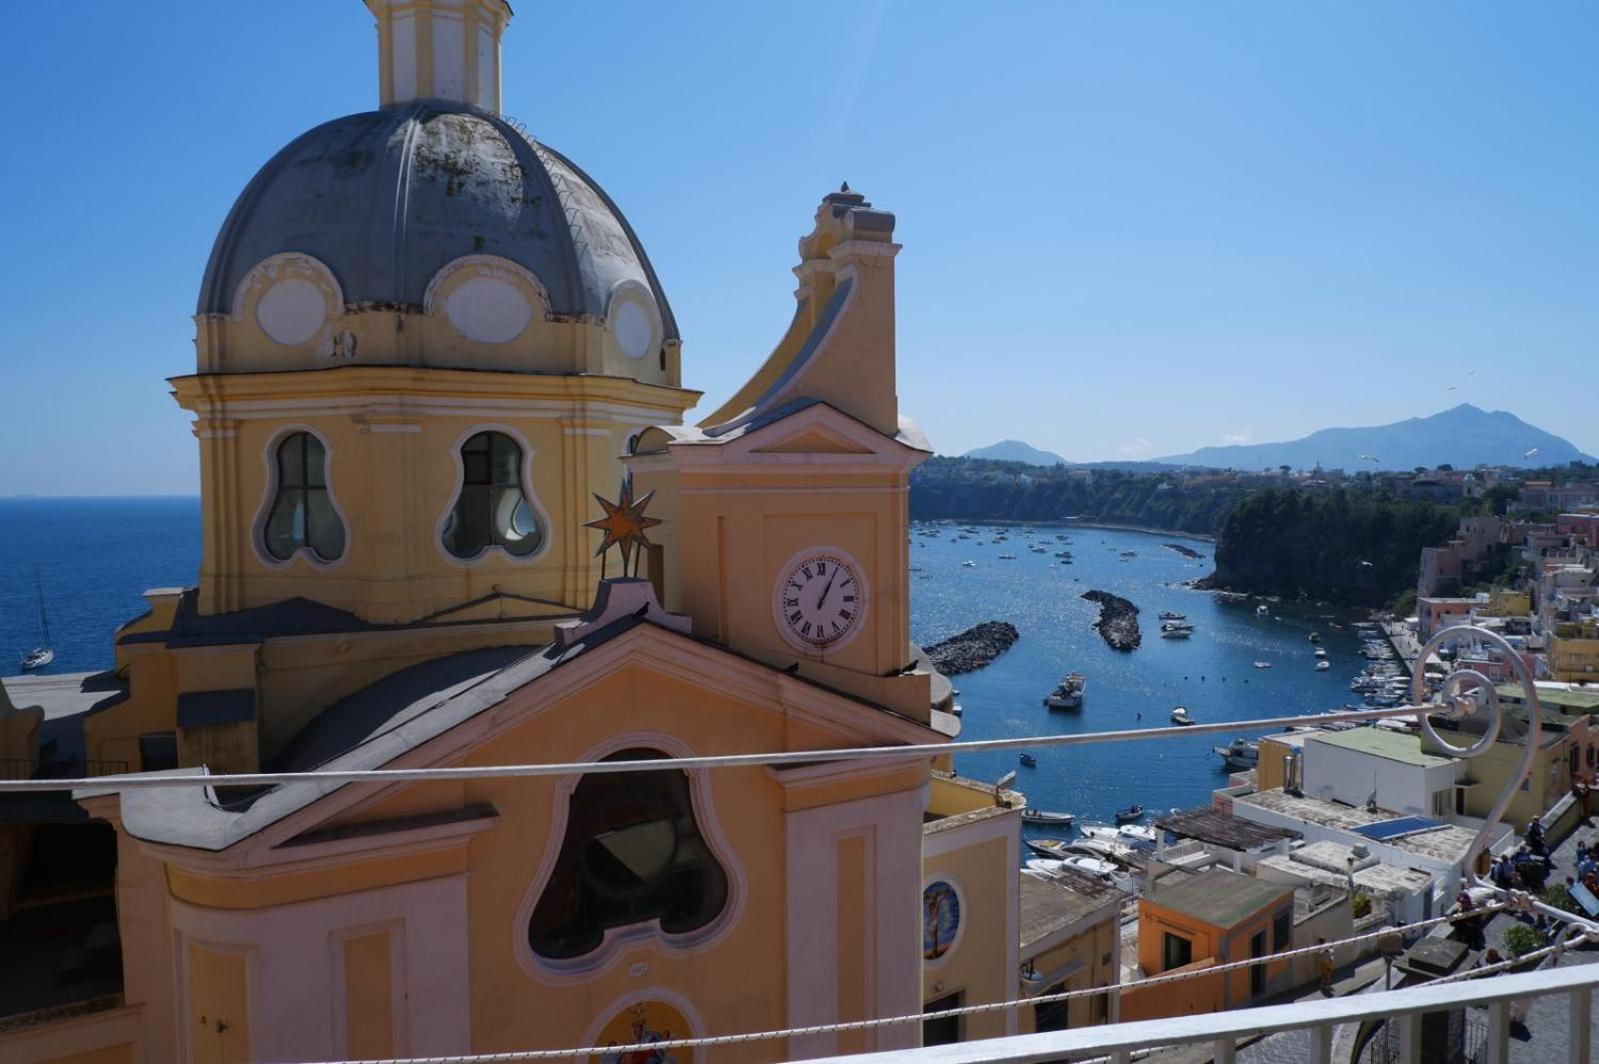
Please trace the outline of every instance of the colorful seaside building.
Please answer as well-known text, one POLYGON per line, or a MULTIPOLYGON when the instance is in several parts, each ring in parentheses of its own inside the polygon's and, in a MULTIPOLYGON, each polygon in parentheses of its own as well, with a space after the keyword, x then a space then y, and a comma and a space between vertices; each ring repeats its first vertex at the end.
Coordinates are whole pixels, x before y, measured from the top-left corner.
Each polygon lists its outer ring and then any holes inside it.
MULTIPOLYGON (((581 763, 946 742, 958 732, 949 685, 909 640, 908 477, 930 447, 897 409, 893 217, 847 187, 824 197, 801 243, 794 321, 748 383, 696 428, 680 424, 699 396, 681 385, 681 336, 657 274, 620 209, 580 167, 499 114, 499 40, 511 16, 503 0, 367 0, 380 42, 380 109, 327 122, 291 142, 249 182, 221 228, 200 288, 195 371, 170 382, 200 444, 203 552, 197 587, 150 591, 148 611, 119 628, 109 673, 7 684, 24 710, 0 707, 0 737, 38 772, 45 726, 62 775, 108 773, 104 786, 8 804, 4 858, 12 969, 29 971, 28 1008, 0 1000, 0 1059, 88 1062, 334 1059, 610 1045, 916 1014, 932 1000, 978 1004, 1015 998, 1044 965, 1056 986, 1113 984, 1116 898, 1031 897, 1023 931, 1017 878, 1020 795, 949 776, 947 757, 376 783, 127 788, 114 772, 220 773, 581 763), (41 868, 71 889, 39 894, 41 868)), ((915 1045, 925 1032, 913 1023, 688 1052, 680 1059, 764 1059, 915 1045)), ((1014 1033, 1038 1021, 1013 1008, 970 1022, 956 1036, 1014 1033)), ((1111 1014, 1108 996, 1069 1017, 1083 1023, 1111 1014)))

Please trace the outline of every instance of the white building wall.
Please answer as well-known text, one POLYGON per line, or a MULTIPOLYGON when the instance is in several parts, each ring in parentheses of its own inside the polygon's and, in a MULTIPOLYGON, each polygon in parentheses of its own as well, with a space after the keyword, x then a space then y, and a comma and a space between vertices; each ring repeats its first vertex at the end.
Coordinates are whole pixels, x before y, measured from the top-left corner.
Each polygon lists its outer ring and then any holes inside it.
POLYGON ((1431 766, 1407 763, 1323 742, 1310 741, 1304 747, 1302 789, 1306 796, 1363 808, 1372 800, 1381 808, 1401 813, 1427 816, 1453 813, 1452 785, 1459 774, 1459 763, 1453 761, 1431 766), (1449 791, 1446 808, 1440 811, 1433 808, 1433 795, 1440 791, 1449 791))

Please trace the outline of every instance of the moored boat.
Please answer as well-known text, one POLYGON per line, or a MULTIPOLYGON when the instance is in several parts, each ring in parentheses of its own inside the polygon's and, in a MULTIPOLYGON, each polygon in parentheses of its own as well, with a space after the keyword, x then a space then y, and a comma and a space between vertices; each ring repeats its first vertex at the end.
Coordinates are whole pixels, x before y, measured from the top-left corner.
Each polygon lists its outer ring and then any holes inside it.
POLYGON ((1185 726, 1194 724, 1194 720, 1184 706, 1177 706, 1172 709, 1170 716, 1171 721, 1175 724, 1185 726))
POLYGON ((1042 701, 1049 709, 1078 709, 1081 705, 1087 678, 1075 672, 1063 678, 1062 682, 1042 701))
POLYGON ((1021 818, 1024 823, 1037 825, 1068 826, 1074 822, 1075 818, 1074 814, 1067 812, 1049 811, 1028 807, 1022 811, 1021 818))
POLYGON ((1136 803, 1128 807, 1115 811, 1114 818, 1118 824, 1125 824, 1141 819, 1144 815, 1144 808, 1136 803))
POLYGON ((1237 770, 1247 770, 1257 766, 1259 757, 1258 744, 1254 741, 1237 738, 1225 746, 1213 747, 1213 753, 1221 757, 1227 768, 1237 770))
POLYGON ((1035 756, 1027 753, 1023 753, 1019 755, 1019 763, 1027 767, 1037 767, 1037 761, 1035 756))

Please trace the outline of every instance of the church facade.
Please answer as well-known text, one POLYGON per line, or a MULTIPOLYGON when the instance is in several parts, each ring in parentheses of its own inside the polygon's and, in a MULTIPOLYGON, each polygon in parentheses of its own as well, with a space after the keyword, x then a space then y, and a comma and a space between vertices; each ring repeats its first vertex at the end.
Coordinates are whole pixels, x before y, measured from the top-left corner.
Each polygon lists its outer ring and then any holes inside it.
MULTIPOLYGON (((204 545, 197 587, 150 591, 148 612, 117 630, 115 665, 81 727, 86 760, 136 771, 219 776, 209 787, 120 788, 115 775, 71 797, 114 834, 120 997, 104 1009, 0 1029, 0 1054, 14 1060, 199 1061, 359 1059, 631 1044, 917 1014, 930 1002, 974 1004, 1017 997, 1024 982, 1018 925, 1019 794, 953 777, 948 756, 674 770, 671 758, 948 743, 959 732, 951 687, 909 638, 908 479, 930 445, 897 410, 893 216, 847 188, 824 196, 800 245, 794 320, 746 385, 695 428, 681 422, 700 395, 682 386, 681 339, 663 288, 630 225, 594 179, 498 114, 503 0, 365 0, 378 27, 381 108, 319 126, 288 145, 247 186, 220 231, 200 289, 196 371, 170 382, 200 445, 204 545), (223 774, 639 762, 650 768, 559 775, 229 786, 223 774)), ((919 1044, 924 1028, 912 1023, 674 1052, 676 1059, 770 1059, 919 1044)), ((958 1037, 1031 1030, 1026 1009, 966 1018, 958 1037)))

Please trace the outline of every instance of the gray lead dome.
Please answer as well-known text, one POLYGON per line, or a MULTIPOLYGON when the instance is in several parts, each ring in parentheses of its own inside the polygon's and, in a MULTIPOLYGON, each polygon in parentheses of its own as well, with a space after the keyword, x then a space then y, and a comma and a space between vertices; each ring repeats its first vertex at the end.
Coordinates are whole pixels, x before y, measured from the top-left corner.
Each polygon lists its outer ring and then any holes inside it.
POLYGON ((216 240, 201 287, 198 314, 231 314, 237 286, 255 265, 277 253, 297 252, 316 257, 334 273, 349 304, 420 307, 429 282, 448 263, 467 255, 495 255, 532 271, 546 289, 554 316, 603 321, 611 292, 619 282, 631 280, 649 287, 659 309, 664 340, 679 339, 674 317, 646 255, 628 223, 603 190, 564 156, 530 139, 499 116, 451 101, 419 100, 397 107, 352 115, 322 125, 295 139, 260 170, 235 203, 216 240))

